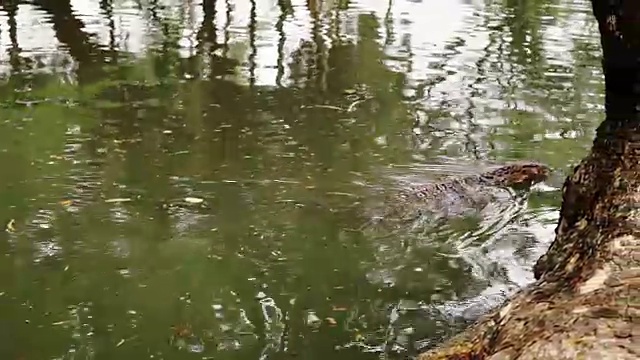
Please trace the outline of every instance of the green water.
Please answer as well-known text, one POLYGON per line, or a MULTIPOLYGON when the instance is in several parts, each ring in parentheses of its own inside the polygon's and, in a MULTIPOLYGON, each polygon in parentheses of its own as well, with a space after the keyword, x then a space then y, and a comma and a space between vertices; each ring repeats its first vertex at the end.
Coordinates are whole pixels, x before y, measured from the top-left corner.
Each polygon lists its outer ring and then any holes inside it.
POLYGON ((602 79, 597 28, 588 1, 455 1, 433 0, 393 2, 353 1, 330 2, 152 1, 38 1, 5 1, 0 10, 0 219, 5 227, 0 242, 0 359, 270 359, 293 358, 377 359, 380 354, 406 357, 448 335, 476 311, 498 303, 505 295, 531 281, 530 267, 553 239, 562 179, 586 152, 602 114, 602 79), (371 207, 379 206, 378 190, 482 171, 489 165, 532 159, 549 165, 555 173, 545 184, 482 212, 480 217, 456 219, 430 229, 398 229, 390 233, 364 228, 371 207))

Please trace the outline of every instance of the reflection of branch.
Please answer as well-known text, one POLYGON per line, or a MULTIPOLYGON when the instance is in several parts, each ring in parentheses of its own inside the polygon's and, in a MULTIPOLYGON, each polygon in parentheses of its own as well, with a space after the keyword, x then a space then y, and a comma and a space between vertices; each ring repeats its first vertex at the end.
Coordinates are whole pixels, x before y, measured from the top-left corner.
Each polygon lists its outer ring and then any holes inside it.
MULTIPOLYGON (((209 75, 211 81, 218 77, 218 76, 229 72, 229 70, 237 64, 226 57, 226 50, 228 46, 226 43, 222 44, 218 43, 216 28, 216 0, 204 0, 202 4, 203 14, 204 12, 203 20, 197 35, 198 46, 198 54, 200 57, 207 55, 209 60, 209 75), (220 48, 224 49, 222 56, 217 55, 215 51, 220 48)), ((225 27, 225 37, 228 41, 228 22, 225 27)), ((227 7, 227 16, 229 20, 231 8, 227 7)))
POLYGON ((223 44, 224 46, 224 50, 223 57, 227 57, 229 47, 230 33, 229 28, 230 30, 230 25, 232 21, 233 17, 232 18, 233 5, 230 0, 225 0, 226 12, 226 21, 223 32, 224 32, 224 40, 223 44))
POLYGON ((117 61, 117 48, 115 36, 115 23, 113 13, 113 7, 112 0, 100 0, 100 7, 102 11, 108 19, 109 35, 109 50, 111 54, 111 62, 114 63, 117 61))
POLYGON ((317 76, 319 81, 318 87, 324 92, 327 87, 327 73, 326 69, 328 68, 327 53, 322 35, 323 26, 322 25, 322 18, 320 12, 321 2, 313 0, 309 0, 309 5, 313 20, 312 33, 316 49, 315 62, 316 69, 318 72, 317 76))
POLYGON ((385 48, 393 43, 393 14, 392 10, 393 6, 393 0, 388 0, 387 12, 386 12, 384 20, 386 37, 385 42, 385 48))
MULTIPOLYGON (((159 7, 157 0, 149 0, 149 4, 148 9, 151 18, 155 23, 160 24, 162 23, 159 16, 157 11, 159 7)), ((142 5, 139 6, 140 10, 144 9, 143 8, 142 5)))
POLYGON ((92 62, 102 62, 102 51, 99 45, 94 43, 89 35, 82 30, 85 26, 82 22, 74 16, 69 2, 56 0, 35 0, 34 4, 46 12, 51 15, 51 21, 58 40, 66 46, 70 55, 81 65, 92 62))
POLYGON ((209 48, 210 52, 214 50, 216 45, 216 31, 215 27, 216 5, 216 0, 204 0, 202 4, 203 14, 204 14, 202 24, 199 31, 198 30, 197 39, 201 48, 206 44, 209 48))
POLYGON ((277 65, 276 86, 282 86, 282 78, 284 75, 284 64, 285 60, 284 47, 286 40, 286 34, 284 31, 284 22, 287 16, 291 10, 291 4, 289 0, 279 0, 278 3, 280 10, 280 14, 276 23, 275 27, 279 35, 278 40, 277 53, 278 51, 277 65))
POLYGON ((20 63, 21 63, 19 55, 20 51, 19 45, 17 37, 17 24, 16 19, 17 7, 13 1, 4 6, 8 13, 9 37, 10 37, 11 47, 8 49, 11 67, 13 72, 20 72, 20 63))
POLYGON ((255 41, 256 41, 257 22, 256 5, 257 7, 256 0, 250 0, 251 2, 250 18, 249 27, 249 45, 251 49, 251 52, 248 59, 249 64, 250 82, 250 87, 254 88, 253 87, 255 83, 255 76, 257 49, 255 41))

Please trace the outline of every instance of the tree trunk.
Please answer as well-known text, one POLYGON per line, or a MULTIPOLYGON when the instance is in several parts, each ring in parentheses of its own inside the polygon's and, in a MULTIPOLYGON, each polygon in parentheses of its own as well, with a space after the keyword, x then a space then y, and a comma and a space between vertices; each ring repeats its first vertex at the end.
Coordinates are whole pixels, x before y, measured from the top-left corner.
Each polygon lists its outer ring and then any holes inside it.
POLYGON ((476 324, 437 348, 419 356, 419 360, 452 359, 483 359, 500 360, 599 359, 640 360, 640 51, 640 0, 592 0, 594 14, 599 24, 603 52, 606 95, 605 101, 606 119, 599 127, 590 153, 574 170, 573 175, 567 178, 563 187, 563 201, 555 239, 546 254, 540 258, 534 268, 536 282, 518 293, 500 308, 481 318, 476 324))

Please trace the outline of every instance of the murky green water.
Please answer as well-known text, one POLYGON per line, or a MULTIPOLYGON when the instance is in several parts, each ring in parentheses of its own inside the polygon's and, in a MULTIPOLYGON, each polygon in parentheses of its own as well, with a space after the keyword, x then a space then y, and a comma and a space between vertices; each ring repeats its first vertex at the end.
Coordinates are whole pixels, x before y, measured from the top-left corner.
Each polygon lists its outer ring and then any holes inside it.
POLYGON ((0 218, 7 230, 0 233, 0 352, 1 359, 258 359, 297 358, 374 359, 381 353, 403 356, 428 346, 532 279, 530 267, 552 239, 559 205, 561 179, 586 152, 602 112, 602 80, 597 29, 587 0, 457 1, 434 0, 310 2, 290 1, 70 1, 5 1, 0 12, 0 170, 0 218), (476 173, 489 166, 519 160, 536 160, 550 165, 556 172, 544 185, 483 211, 480 217, 458 219, 427 229, 400 229, 389 233, 361 230, 380 188, 393 191, 407 182, 427 182, 448 175, 476 173))

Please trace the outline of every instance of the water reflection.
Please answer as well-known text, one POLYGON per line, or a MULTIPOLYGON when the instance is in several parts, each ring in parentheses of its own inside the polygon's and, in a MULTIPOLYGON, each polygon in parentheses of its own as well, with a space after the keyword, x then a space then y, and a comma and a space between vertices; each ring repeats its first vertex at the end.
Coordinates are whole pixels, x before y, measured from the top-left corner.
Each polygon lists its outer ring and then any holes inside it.
POLYGON ((376 352, 402 356, 427 348, 531 280, 528 269, 551 239, 558 205, 558 183, 551 180, 544 186, 494 204, 473 219, 461 218, 433 229, 419 228, 381 234, 353 231, 368 221, 369 203, 377 204, 376 190, 392 192, 406 184, 480 172, 488 165, 522 159, 542 161, 561 173, 583 155, 602 104, 598 41, 587 1, 487 2, 398 1, 140 1, 5 1, 0 11, 0 102, 4 115, 0 122, 0 219, 13 225, 0 235, 0 248, 8 261, 0 262, 0 309, 2 317, 0 352, 8 358, 191 357, 263 358, 329 356, 344 358, 372 358, 376 352))

